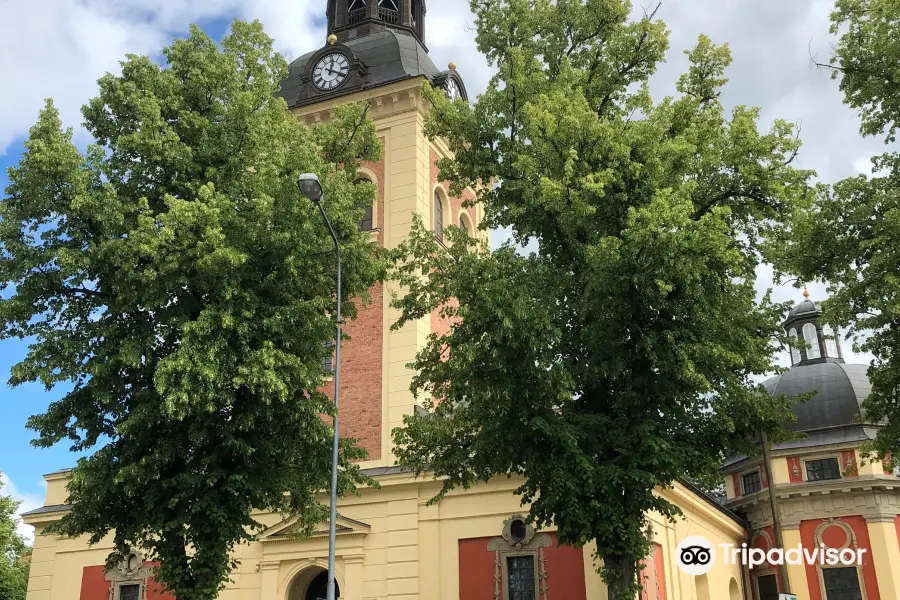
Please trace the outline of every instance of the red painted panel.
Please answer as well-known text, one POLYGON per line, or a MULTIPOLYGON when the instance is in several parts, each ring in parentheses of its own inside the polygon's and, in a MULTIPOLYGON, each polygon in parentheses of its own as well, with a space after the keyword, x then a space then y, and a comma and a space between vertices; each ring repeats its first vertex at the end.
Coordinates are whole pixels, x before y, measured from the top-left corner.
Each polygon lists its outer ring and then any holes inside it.
POLYGON ((855 458, 855 452, 851 450, 849 451, 842 451, 841 456, 841 463, 842 471, 847 472, 848 468, 852 468, 846 476, 851 477, 858 477, 858 470, 855 458))
MULTIPOLYGON (((494 594, 495 553, 487 551, 487 545, 493 537, 462 539, 458 541, 459 555, 459 600, 493 600, 494 594)), ((544 548, 547 573, 547 582, 553 597, 568 600, 586 600, 585 576, 582 549, 556 545, 555 533, 550 533, 553 543, 552 547, 544 548)))
MULTIPOLYGON (((766 552, 775 546, 775 541, 774 528, 770 526, 764 528, 751 539, 750 547, 764 550, 766 552)), ((753 598, 758 598, 758 592, 756 582, 756 574, 762 570, 773 572, 776 576, 776 581, 779 590, 783 590, 782 581, 781 567, 772 564, 767 561, 762 565, 751 571, 751 583, 753 594, 753 598)))
POLYGON ((110 583, 105 579, 104 566, 90 566, 83 569, 80 598, 82 600, 107 600, 109 596, 109 591, 110 583))
POLYGON ((885 454, 885 459, 882 464, 883 464, 883 470, 885 475, 893 475, 893 474, 892 470, 887 467, 887 465, 890 461, 890 457, 891 457, 890 453, 885 454))
POLYGON ((459 600, 494 600, 494 553, 487 551, 487 545, 491 538, 459 539, 459 600))
POLYGON ((742 495, 739 476, 736 472, 732 474, 735 497, 739 497, 742 495))
MULTIPOLYGON (((863 555, 863 580, 865 587, 867 600, 880 600, 875 569, 871 554, 871 547, 865 520, 862 516, 852 516, 835 519, 849 525, 855 534, 858 548, 867 550, 863 555)), ((818 545, 815 540, 815 532, 818 526, 826 520, 817 519, 801 522, 800 528, 801 542, 804 548, 813 549, 818 545)), ((819 585, 818 570, 816 565, 806 565, 806 569, 810 600, 824 600, 824 594, 819 585)), ((828 543, 834 542, 839 536, 826 535, 827 531, 823 535, 824 541, 828 543)))
POLYGON ((767 489, 769 485, 768 480, 767 469, 761 465, 760 467, 761 489, 767 489))
MULTIPOLYGON (((105 567, 104 565, 84 567, 81 586, 80 600, 108 600, 109 596, 110 583, 106 580, 104 571, 105 567)), ((160 587, 151 577, 146 581, 147 591, 147 600, 174 600, 174 596, 162 592, 160 587)))
POLYGON ((659 600, 667 600, 667 596, 664 559, 664 554, 660 545, 656 545, 655 548, 654 559, 656 571, 656 578, 658 583, 659 593, 659 600))
POLYGON ((786 459, 788 463, 788 469, 790 481, 792 483, 803 483, 802 469, 799 457, 790 457, 786 459))

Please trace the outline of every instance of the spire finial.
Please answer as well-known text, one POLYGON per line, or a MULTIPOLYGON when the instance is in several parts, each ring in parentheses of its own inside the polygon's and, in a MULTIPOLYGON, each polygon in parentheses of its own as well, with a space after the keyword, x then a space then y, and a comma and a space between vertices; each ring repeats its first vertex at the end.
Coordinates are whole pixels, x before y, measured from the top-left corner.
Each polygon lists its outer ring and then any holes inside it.
POLYGON ((803 293, 804 298, 809 299, 810 295, 808 288, 805 285, 803 293))

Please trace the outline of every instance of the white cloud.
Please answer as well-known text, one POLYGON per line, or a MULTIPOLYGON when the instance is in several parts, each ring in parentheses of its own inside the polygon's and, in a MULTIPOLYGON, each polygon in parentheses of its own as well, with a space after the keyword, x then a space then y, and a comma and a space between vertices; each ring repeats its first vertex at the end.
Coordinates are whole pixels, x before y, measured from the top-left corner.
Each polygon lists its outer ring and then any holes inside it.
MULTIPOLYGON (((105 71, 115 71, 126 53, 154 54, 171 39, 172 33, 183 33, 190 22, 236 17, 261 20, 281 51, 292 58, 324 44, 325 30, 313 23, 324 19, 326 0, 4 0, 0 2, 0 77, 5 89, 0 98, 0 154, 16 139, 24 136, 46 97, 54 96, 66 125, 79 126, 79 107, 96 92, 96 81, 105 71)), ((672 93, 674 82, 687 65, 682 51, 692 46, 701 32, 710 35, 716 43, 729 42, 734 58, 724 99, 727 104, 761 105, 766 123, 777 117, 802 123, 805 144, 799 159, 801 167, 816 169, 825 182, 868 170, 867 157, 885 150, 880 141, 858 137, 858 117, 841 103, 841 94, 827 72, 815 68, 810 59, 827 60, 833 40, 828 32, 832 0, 756 0, 676 0, 664 3, 658 16, 665 20, 671 32, 668 61, 661 65, 652 82, 655 96, 672 93)), ((467 0, 442 0, 428 3, 426 42, 435 63, 441 68, 455 61, 472 97, 484 90, 493 71, 475 48, 474 19, 467 0)), ((780 286, 776 293, 776 299, 800 299, 798 292, 789 286, 780 286)), ((651 2, 633 2, 635 15, 651 2)), ((762 271, 760 286, 770 284, 771 276, 762 271)), ((813 298, 824 298, 824 290, 812 287, 813 298)), ((493 241, 498 242, 507 237, 501 233, 493 241)))
MULTIPOLYGON (((0 473, 0 481, 4 484, 0 488, 0 495, 6 496, 10 496, 14 499, 22 502, 16 514, 20 515, 25 512, 41 507, 43 504, 43 498, 35 494, 21 493, 14 482, 4 473, 0 473)), ((34 527, 25 524, 20 520, 17 526, 17 532, 31 543, 34 541, 34 527)), ((45 484, 42 479, 40 483, 45 484)))
POLYGON ((0 102, 0 155, 15 139, 24 137, 47 97, 54 97, 65 125, 77 127, 81 122, 80 107, 96 93, 96 80, 108 71, 116 72, 126 53, 154 54, 170 41, 173 32, 184 33, 191 22, 206 19, 238 17, 246 19, 259 18, 277 41, 279 51, 294 55, 318 46, 324 38, 324 29, 318 30, 312 26, 314 16, 324 16, 324 2, 316 0, 195 0, 184 2, 170 0, 6 0, 0 3, 0 56, 4 57, 0 71, 4 89, 0 102))

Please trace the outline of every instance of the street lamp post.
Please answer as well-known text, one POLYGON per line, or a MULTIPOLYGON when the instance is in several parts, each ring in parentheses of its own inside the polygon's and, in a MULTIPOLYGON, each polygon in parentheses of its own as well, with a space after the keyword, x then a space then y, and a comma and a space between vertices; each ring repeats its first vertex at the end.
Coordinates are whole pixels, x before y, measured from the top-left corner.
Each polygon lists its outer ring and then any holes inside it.
POLYGON ((298 179, 298 186, 302 194, 314 203, 318 208, 328 228, 334 243, 337 267, 337 335, 335 345, 334 384, 334 407, 330 502, 329 539, 328 573, 327 586, 327 600, 335 600, 335 560, 337 485, 338 473, 339 439, 339 391, 341 338, 342 334, 341 321, 341 260, 338 240, 330 221, 322 205, 324 194, 318 177, 314 174, 301 174, 298 179))

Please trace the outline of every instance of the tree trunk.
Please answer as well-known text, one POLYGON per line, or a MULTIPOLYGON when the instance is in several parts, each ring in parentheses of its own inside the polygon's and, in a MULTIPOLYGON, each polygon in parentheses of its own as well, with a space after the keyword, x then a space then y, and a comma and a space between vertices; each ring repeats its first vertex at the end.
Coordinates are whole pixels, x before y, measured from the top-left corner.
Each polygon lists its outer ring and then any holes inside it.
POLYGON ((608 586, 608 600, 635 600, 634 587, 636 579, 636 562, 624 556, 606 556, 603 560, 609 577, 608 586))

